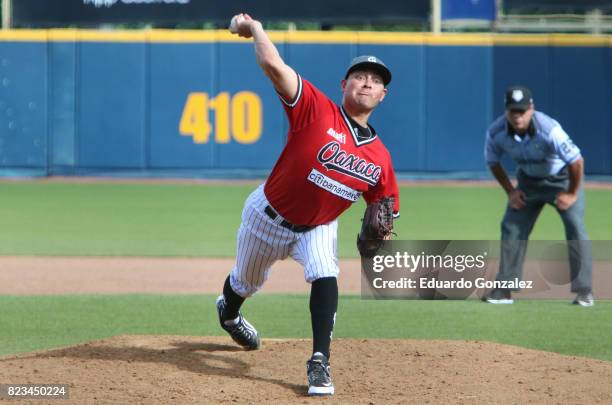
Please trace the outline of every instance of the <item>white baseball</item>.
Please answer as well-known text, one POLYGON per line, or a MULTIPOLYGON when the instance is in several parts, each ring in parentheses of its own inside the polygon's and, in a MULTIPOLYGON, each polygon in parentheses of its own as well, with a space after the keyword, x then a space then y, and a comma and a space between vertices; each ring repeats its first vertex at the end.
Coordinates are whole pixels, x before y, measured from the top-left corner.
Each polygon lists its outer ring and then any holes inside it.
POLYGON ((244 16, 240 14, 233 16, 230 22, 229 29, 230 32, 234 34, 238 33, 238 25, 244 20, 244 16))

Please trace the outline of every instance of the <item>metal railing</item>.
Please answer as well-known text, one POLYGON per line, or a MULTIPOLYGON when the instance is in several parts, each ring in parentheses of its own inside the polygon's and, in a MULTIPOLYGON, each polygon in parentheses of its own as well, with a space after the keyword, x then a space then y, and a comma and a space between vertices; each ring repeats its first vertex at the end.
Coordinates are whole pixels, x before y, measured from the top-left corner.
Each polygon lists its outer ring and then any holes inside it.
POLYGON ((573 32, 599 34, 608 33, 612 33, 612 15, 605 15, 598 10, 595 10, 585 14, 549 14, 527 15, 518 14, 500 15, 494 25, 494 30, 500 32, 573 32))

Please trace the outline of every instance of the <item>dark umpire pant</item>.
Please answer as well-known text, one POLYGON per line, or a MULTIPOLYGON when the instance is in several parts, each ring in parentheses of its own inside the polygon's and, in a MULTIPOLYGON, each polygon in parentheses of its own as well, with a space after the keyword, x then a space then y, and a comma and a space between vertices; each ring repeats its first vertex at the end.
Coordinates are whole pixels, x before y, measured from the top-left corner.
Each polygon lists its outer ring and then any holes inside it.
POLYGON ((500 267, 496 280, 513 280, 517 278, 522 279, 522 270, 526 252, 528 238, 539 215, 545 204, 550 204, 555 207, 563 222, 568 243, 568 252, 570 268, 571 292, 590 292, 592 288, 592 260, 591 245, 584 224, 585 199, 582 184, 579 190, 576 202, 568 209, 564 211, 557 209, 554 203, 557 193, 568 190, 569 182, 569 177, 566 171, 558 175, 545 178, 535 178, 527 176, 520 169, 517 174, 518 188, 526 194, 526 206, 521 209, 512 209, 508 204, 501 226, 502 237, 500 267))

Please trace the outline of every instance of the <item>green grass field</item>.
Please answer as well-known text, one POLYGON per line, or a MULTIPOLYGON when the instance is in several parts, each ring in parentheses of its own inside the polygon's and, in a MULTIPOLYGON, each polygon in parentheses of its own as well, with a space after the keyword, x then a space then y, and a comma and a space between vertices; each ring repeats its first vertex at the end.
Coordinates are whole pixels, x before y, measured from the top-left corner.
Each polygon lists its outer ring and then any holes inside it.
MULTIPOLYGON (((0 255, 191 256, 230 257, 234 255, 236 232, 244 199, 256 185, 80 184, 17 182, 0 184, 0 255)), ((563 301, 520 301, 511 306, 499 307, 472 301, 374 301, 346 295, 341 300, 335 337, 445 339, 473 339, 494 341, 562 353, 612 360, 612 349, 607 342, 612 332, 612 302, 599 300, 594 308, 582 309, 563 301)), ((66 345, 123 334, 220 335, 211 296, 86 295, 82 296, 0 296, 0 355, 66 345)), ((396 223, 397 239, 456 239, 495 240, 499 238, 499 226, 506 198, 498 188, 413 186, 402 188, 402 218, 396 223)), ((247 302, 245 311, 266 337, 310 337, 307 296, 262 294, 247 302)), ((608 212, 612 202, 612 190, 587 190, 587 227, 593 240, 608 240, 612 234, 612 217, 608 212)), ((356 257, 354 243, 364 206, 360 202, 341 217, 339 252, 342 257, 356 257)), ((563 240, 562 224, 555 212, 548 207, 534 229, 533 239, 563 240)))
MULTIPOLYGON (((595 307, 587 309, 574 306, 565 301, 518 301, 512 306, 494 306, 475 301, 362 300, 357 296, 343 296, 340 300, 337 322, 334 334, 335 338, 385 338, 486 340, 572 355, 577 355, 612 360, 612 351, 609 345, 609 337, 612 333, 612 301, 598 302, 595 307)), ((0 355, 74 344, 96 339, 125 334, 180 335, 197 336, 225 335, 218 324, 214 307, 215 295, 192 296, 127 295, 107 296, 86 295, 82 296, 0 296, 0 305, 3 315, 0 319, 0 355)), ((262 294, 247 301, 244 310, 250 321, 254 323, 264 338, 296 337, 308 339, 311 335, 307 296, 262 294)))
MULTIPOLYGON (((0 185, 0 255, 189 256, 232 257, 235 253, 235 237, 240 221, 240 215, 244 201, 256 185, 197 185, 5 183, 0 185)), ((505 196, 499 188, 414 186, 401 188, 401 217, 396 223, 397 239, 412 240, 495 240, 499 239, 499 225, 504 210, 505 196)), ((609 240, 612 235, 612 217, 608 211, 612 204, 612 190, 587 190, 587 228, 593 240, 609 240)), ((339 233, 339 256, 344 257, 356 257, 355 241, 364 207, 364 203, 357 203, 341 217, 339 233)), ((561 221, 554 210, 548 206, 543 213, 534 230, 533 239, 548 240, 563 240, 564 236, 561 221)))

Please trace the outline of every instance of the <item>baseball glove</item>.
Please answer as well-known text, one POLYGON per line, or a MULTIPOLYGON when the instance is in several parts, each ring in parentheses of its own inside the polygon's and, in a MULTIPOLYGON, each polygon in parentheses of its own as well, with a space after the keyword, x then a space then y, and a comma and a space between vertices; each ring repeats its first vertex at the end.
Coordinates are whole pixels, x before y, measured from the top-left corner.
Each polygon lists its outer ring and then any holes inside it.
POLYGON ((362 257, 372 258, 380 248, 385 240, 393 233, 393 213, 394 199, 391 197, 385 197, 367 206, 362 223, 361 230, 357 238, 357 247, 362 257))

